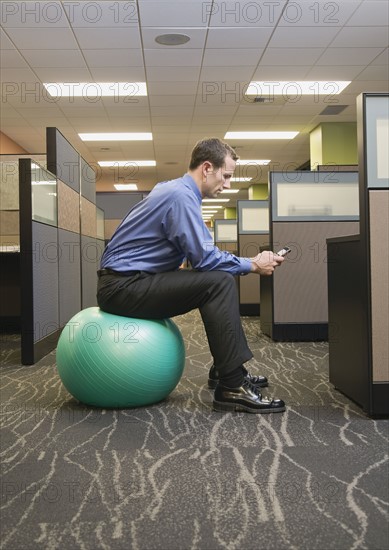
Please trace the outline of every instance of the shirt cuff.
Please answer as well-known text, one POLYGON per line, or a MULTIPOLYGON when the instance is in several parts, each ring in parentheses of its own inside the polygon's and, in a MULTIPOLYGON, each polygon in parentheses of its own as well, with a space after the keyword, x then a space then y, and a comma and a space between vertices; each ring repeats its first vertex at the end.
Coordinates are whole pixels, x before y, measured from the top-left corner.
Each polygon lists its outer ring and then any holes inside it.
POLYGON ((252 263, 250 259, 248 258, 240 258, 241 270, 241 275, 245 275, 251 272, 251 265, 252 263))

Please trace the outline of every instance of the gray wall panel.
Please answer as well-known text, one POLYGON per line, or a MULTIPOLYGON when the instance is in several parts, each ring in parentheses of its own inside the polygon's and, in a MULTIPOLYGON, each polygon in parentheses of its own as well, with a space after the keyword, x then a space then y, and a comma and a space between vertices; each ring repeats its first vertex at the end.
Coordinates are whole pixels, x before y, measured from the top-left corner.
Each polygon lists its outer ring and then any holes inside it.
POLYGON ((80 247, 80 234, 60 229, 58 231, 59 250, 61 251, 59 259, 59 320, 62 328, 75 314, 81 310, 81 271, 80 258, 81 254, 80 247))
POLYGON ((78 153, 58 130, 56 133, 56 148, 57 152, 56 163, 56 173, 57 177, 74 189, 79 192, 80 190, 80 157, 78 153))
POLYGON ((59 250, 58 243, 57 228, 37 222, 32 222, 33 278, 33 306, 34 328, 34 343, 58 330, 59 326, 58 287, 58 262, 59 250))
POLYGON ((130 209, 143 199, 143 195, 140 193, 131 193, 118 192, 114 193, 96 193, 96 202, 98 207, 104 210, 105 219, 123 219, 130 209))
POLYGON ((81 285, 82 289, 82 309, 95 306, 97 305, 96 297, 97 283, 97 271, 99 267, 100 260, 104 245, 103 241, 81 235, 81 269, 82 281, 81 285))
POLYGON ((273 275, 274 283, 274 323, 328 323, 327 264, 327 255, 326 242, 327 238, 359 234, 359 222, 274 222, 273 227, 273 248, 277 250, 286 244, 293 250, 286 258, 284 264, 277 269, 273 275))
POLYGON ((96 179, 94 170, 90 166, 81 156, 80 160, 81 176, 81 194, 91 202, 95 204, 96 202, 96 179))

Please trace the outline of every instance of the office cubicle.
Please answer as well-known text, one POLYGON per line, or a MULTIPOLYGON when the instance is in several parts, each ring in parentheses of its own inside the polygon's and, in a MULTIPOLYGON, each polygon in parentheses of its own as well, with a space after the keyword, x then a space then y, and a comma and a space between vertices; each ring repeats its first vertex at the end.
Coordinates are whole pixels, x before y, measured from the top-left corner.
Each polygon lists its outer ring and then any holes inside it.
MULTIPOLYGON (((260 252, 262 248, 269 245, 269 202, 266 200, 238 200, 237 205, 238 233, 238 255, 244 257, 254 257, 260 252)), ((250 274, 239 278, 239 288, 240 312, 242 315, 255 316, 260 316, 260 290, 261 278, 256 274, 250 274)))
POLYGON ((21 333, 21 364, 33 364, 55 347, 62 328, 71 317, 83 308, 96 304, 96 269, 105 243, 97 227, 102 224, 103 213, 95 208, 95 182, 93 170, 77 153, 57 129, 48 129, 47 155, 32 156, 19 155, 6 166, 8 191, 1 198, 9 196, 3 204, 9 207, 5 216, 8 221, 8 234, 2 240, 2 258, 6 263, 6 270, 2 260, 2 271, 8 275, 1 280, 2 296, 8 296, 14 305, 11 316, 19 321, 12 326, 21 333), (16 220, 9 220, 10 211, 16 220))
POLYGON ((367 93, 357 97, 360 218, 360 232, 351 238, 333 238, 328 240, 329 320, 334 329, 329 339, 329 377, 334 386, 362 406, 365 411, 372 416, 389 414, 389 347, 388 343, 389 325, 389 164, 389 94, 367 93))
POLYGON ((289 245, 292 251, 286 258, 282 266, 277 269, 272 277, 263 277, 261 281, 261 330, 275 340, 293 341, 298 340, 328 340, 327 257, 326 239, 331 237, 351 235, 359 232, 358 172, 320 172, 269 172, 270 197, 269 248, 275 251, 289 245))

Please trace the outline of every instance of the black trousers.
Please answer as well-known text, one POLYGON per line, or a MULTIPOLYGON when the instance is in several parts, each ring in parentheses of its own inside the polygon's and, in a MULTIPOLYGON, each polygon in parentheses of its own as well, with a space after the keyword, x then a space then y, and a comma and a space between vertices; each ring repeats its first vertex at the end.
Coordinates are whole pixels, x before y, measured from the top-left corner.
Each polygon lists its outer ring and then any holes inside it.
POLYGON ((107 274, 99 277, 97 293, 97 300, 100 308, 106 312, 129 317, 153 319, 169 318, 186 313, 194 309, 199 308, 204 325, 211 353, 220 378, 230 374, 253 356, 249 348, 241 323, 238 296, 234 276, 221 271, 199 272, 188 270, 152 274, 143 271, 130 276, 107 274))

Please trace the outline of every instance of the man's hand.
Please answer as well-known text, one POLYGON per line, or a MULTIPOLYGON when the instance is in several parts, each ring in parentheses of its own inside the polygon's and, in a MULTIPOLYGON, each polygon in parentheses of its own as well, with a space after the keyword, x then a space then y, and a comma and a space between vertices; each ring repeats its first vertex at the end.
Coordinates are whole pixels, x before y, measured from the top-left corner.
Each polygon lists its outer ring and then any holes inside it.
POLYGON ((276 267, 280 265, 284 261, 284 257, 279 256, 271 251, 265 251, 260 253, 255 257, 250 259, 252 263, 251 266, 251 272, 257 273, 261 275, 272 275, 276 267))

